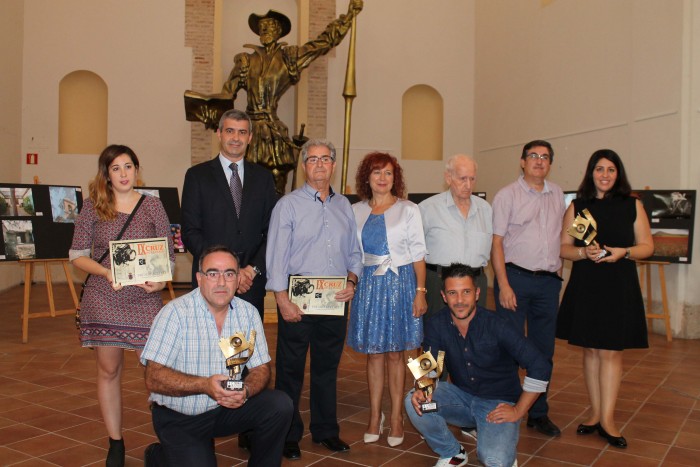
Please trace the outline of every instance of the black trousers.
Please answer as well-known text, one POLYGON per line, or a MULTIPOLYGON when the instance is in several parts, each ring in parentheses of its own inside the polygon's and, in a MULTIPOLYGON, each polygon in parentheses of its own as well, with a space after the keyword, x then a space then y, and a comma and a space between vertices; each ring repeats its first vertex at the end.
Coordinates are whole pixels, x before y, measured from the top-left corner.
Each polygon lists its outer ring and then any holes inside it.
POLYGON ((310 429, 314 442, 339 435, 339 426, 337 420, 336 387, 338 367, 345 341, 347 318, 347 305, 344 316, 302 316, 301 322, 289 323, 284 320, 278 310, 278 331, 276 357, 276 375, 275 388, 286 393, 293 400, 293 418, 286 440, 298 442, 303 437, 304 425, 299 412, 299 400, 303 384, 307 352, 310 347, 310 429))
POLYGON ((265 287, 266 283, 265 276, 258 275, 254 279, 251 287, 245 294, 237 294, 238 297, 252 304, 257 309, 261 319, 264 323, 264 300, 266 293, 265 287))
POLYGON ((280 466, 285 436, 288 431, 292 413, 292 404, 289 398, 281 391, 265 390, 250 399, 238 409, 231 409, 220 406, 210 411, 194 416, 186 415, 163 406, 153 404, 152 409, 153 426, 161 444, 153 453, 151 465, 174 467, 207 466, 216 467, 217 465, 212 439, 237 433, 248 431, 251 442, 251 455, 248 466, 280 466))

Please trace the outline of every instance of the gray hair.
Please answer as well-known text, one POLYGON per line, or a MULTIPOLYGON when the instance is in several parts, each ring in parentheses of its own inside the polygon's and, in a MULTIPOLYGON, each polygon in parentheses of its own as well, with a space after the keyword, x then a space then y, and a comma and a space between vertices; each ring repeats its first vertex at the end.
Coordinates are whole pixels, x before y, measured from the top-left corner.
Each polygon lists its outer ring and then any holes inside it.
POLYGON ((446 162, 445 171, 451 174, 455 173, 454 172, 454 167, 457 161, 466 160, 471 161, 474 165, 478 171, 478 165, 476 161, 473 156, 464 154, 457 154, 450 157, 446 162))
POLYGON ((308 150, 312 147, 316 147, 323 146, 328 148, 330 152, 330 156, 333 161, 337 160, 336 159, 336 150, 332 142, 328 140, 324 139, 310 139, 302 146, 301 151, 302 162, 306 163, 308 156, 308 150))
POLYGON ((250 118, 246 112, 236 109, 230 109, 223 114, 220 119, 218 126, 218 130, 222 130, 224 125, 225 120, 230 119, 238 121, 247 121, 249 125, 249 131, 253 132, 252 131, 252 122, 250 118))

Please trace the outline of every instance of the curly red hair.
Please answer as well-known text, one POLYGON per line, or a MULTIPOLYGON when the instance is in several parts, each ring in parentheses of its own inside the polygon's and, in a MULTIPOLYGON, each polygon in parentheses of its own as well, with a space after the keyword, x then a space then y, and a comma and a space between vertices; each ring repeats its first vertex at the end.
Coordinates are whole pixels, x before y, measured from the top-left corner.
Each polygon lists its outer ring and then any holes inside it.
POLYGON ((398 198, 405 198, 405 186, 402 169, 396 158, 387 153, 377 152, 373 152, 366 155, 361 162, 357 170, 356 179, 356 192, 360 199, 369 201, 372 197, 372 192, 369 183, 369 178, 372 171, 383 168, 388 164, 392 164, 394 178, 391 193, 398 198))

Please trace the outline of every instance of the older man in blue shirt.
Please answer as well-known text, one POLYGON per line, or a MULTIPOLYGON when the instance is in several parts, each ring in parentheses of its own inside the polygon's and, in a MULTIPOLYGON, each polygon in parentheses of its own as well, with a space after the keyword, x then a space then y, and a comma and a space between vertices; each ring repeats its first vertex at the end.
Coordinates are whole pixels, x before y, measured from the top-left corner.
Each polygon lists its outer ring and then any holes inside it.
POLYGON ((298 444, 303 435, 304 425, 299 412, 299 400, 303 383, 307 351, 311 348, 310 400, 312 440, 333 451, 347 451, 350 447, 340 439, 336 413, 336 388, 337 370, 342 353, 346 332, 347 312, 342 316, 307 315, 287 297, 289 275, 322 276, 347 276, 347 286, 335 295, 336 301, 345 302, 352 300, 357 279, 362 269, 362 258, 356 234, 356 223, 349 201, 343 196, 334 192, 329 184, 335 168, 335 148, 331 142, 324 140, 310 140, 302 147, 301 154, 306 180, 304 186, 281 198, 273 211, 269 230, 266 256, 267 270, 267 289, 274 292, 278 308, 278 334, 276 356, 276 388, 288 394, 294 403, 294 414, 290 430, 286 437, 283 455, 291 460, 302 456, 298 444))
POLYGON ((440 457, 437 466, 462 466, 467 464, 467 453, 447 427, 447 423, 459 426, 476 426, 478 431, 477 454, 482 464, 512 466, 516 458, 516 450, 519 434, 519 422, 540 394, 546 390, 552 367, 548 361, 503 314, 476 306, 480 291, 475 285, 475 270, 460 263, 442 269, 443 287, 442 295, 447 305, 425 324, 423 347, 437 357, 438 351, 445 351, 445 360, 452 383, 440 381, 431 395, 427 397, 421 390, 409 392, 405 400, 406 410, 414 426, 423 436, 428 444, 440 457), (421 403, 435 400, 439 409, 435 412, 425 413, 421 412, 421 403), (521 388, 518 371, 519 365, 528 371, 521 388))

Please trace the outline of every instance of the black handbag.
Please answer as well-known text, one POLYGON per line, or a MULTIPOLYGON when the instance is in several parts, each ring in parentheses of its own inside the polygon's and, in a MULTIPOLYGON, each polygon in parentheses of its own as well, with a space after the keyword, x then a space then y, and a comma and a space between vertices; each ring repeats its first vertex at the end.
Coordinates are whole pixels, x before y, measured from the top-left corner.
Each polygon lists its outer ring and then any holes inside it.
MULTIPOLYGON (((80 311, 81 305, 87 282, 91 275, 88 273, 82 285, 78 305, 76 309, 75 318, 75 325, 77 330, 80 330, 81 319, 80 316, 80 311)), ((115 240, 119 240, 122 236, 128 227, 137 211, 145 198, 145 195, 141 195, 141 196, 115 240)), ((101 264, 104 259, 105 259, 109 252, 109 247, 97 262, 101 264)))

